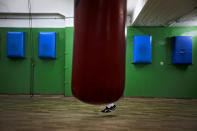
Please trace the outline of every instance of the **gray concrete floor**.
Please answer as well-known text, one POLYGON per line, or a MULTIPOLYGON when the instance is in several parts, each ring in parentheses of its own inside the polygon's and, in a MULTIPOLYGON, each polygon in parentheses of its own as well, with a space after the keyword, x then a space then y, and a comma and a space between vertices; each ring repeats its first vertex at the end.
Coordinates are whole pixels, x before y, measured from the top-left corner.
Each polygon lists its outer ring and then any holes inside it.
POLYGON ((139 98, 122 98, 120 101, 116 102, 117 108, 116 110, 110 113, 105 114, 100 112, 105 106, 103 105, 89 105, 81 102, 72 97, 38 97, 30 98, 26 96, 0 96, 0 131, 24 131, 22 130, 31 131, 197 131, 197 100, 169 99, 139 98))

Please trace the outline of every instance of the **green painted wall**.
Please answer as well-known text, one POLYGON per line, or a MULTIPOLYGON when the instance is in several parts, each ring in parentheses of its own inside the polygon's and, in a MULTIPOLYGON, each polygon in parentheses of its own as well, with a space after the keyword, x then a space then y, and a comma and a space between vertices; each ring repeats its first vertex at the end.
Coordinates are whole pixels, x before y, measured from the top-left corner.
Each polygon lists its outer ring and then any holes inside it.
MULTIPOLYGON (((197 56, 197 27, 128 27, 127 34, 127 41, 126 48, 127 46, 126 57, 126 80, 124 96, 143 97, 157 97, 178 98, 197 98, 197 80, 196 82, 197 76, 197 59, 194 57, 197 56), (189 35, 194 36, 193 41, 193 65, 188 66, 180 65, 171 65, 172 47, 172 37, 181 35, 189 35), (152 64, 146 65, 141 64, 137 65, 132 64, 133 60, 133 35, 153 35, 152 52, 152 60, 153 60, 152 64), (162 67, 160 64, 163 60, 164 64, 162 67)), ((66 95, 71 95, 71 81, 72 59, 73 35, 73 28, 66 28, 66 55, 65 59, 66 63, 66 95)))
POLYGON ((35 94, 65 94, 64 82, 65 78, 64 77, 64 69, 65 57, 64 53, 65 45, 65 28, 39 28, 32 29, 32 36, 30 32, 30 29, 24 28, 0 28, 0 35, 1 33, 0 40, 0 94, 30 94, 30 85, 34 85, 33 92, 35 94), (26 40, 25 39, 25 43, 26 49, 25 50, 26 56, 25 54, 25 59, 13 59, 7 58, 6 54, 7 44, 7 31, 24 31, 26 40), (44 59, 38 59, 38 42, 39 32, 57 32, 56 39, 56 60, 44 59), (35 66, 34 67, 34 73, 31 73, 31 57, 34 62, 35 66), (33 79, 34 79, 33 83, 31 82, 32 74, 34 74, 33 79), (33 39, 29 39, 31 35, 33 39))
POLYGON ((25 46, 25 59, 13 59, 7 58, 7 31, 21 31, 25 32, 25 43, 29 43, 30 40, 28 36, 29 36, 29 29, 23 28, 0 28, 0 94, 28 94, 30 91, 30 58, 31 56, 29 51, 31 47, 29 46, 31 45, 27 44, 25 46))
MULTIPOLYGON (((195 58, 197 55, 197 27, 128 27, 127 34, 127 41, 126 48, 127 46, 126 59, 126 85, 124 94, 125 96, 142 97, 157 97, 180 98, 197 98, 197 59, 195 58), (193 36, 193 64, 189 66, 179 65, 171 65, 172 47, 172 36, 191 35, 193 36), (152 64, 145 65, 141 64, 132 64, 133 60, 133 35, 152 35, 153 39, 152 48, 152 64), (159 65, 161 61, 165 62, 163 66, 159 65)), ((34 74, 34 94, 64 94, 67 96, 72 96, 71 87, 72 61, 73 49, 73 34, 74 30, 71 26, 66 28, 52 29, 40 29, 36 28, 32 30, 32 40, 30 43, 30 29, 18 28, 0 28, 0 94, 29 94, 30 90, 31 68, 31 55, 33 58, 35 63, 34 74), (6 31, 26 31, 26 59, 10 59, 6 57, 6 31), (38 31, 46 31, 48 32, 53 31, 57 32, 57 60, 42 60, 38 58, 38 31)))
POLYGON ((72 95, 71 87, 71 83, 72 69, 72 63, 73 49, 73 45, 74 31, 73 27, 67 27, 65 30, 66 37, 65 38, 66 43, 65 54, 65 95, 70 96, 72 95))
POLYGON ((64 68, 65 58, 64 54, 65 44, 65 30, 63 29, 39 29, 35 28, 34 30, 33 28, 33 36, 34 54, 35 63, 34 76, 34 93, 37 94, 61 94, 63 95, 65 91, 64 84, 64 68), (39 36, 39 32, 56 32, 56 58, 55 60, 49 59, 40 59, 38 56, 38 46, 39 36))
POLYGON ((157 97, 180 98, 197 98, 197 27, 129 27, 127 33, 126 68, 126 86, 124 96, 146 97, 157 97), (172 36, 183 36, 185 35, 189 35, 193 36, 193 65, 188 66, 180 65, 171 65, 172 47, 172 36), (142 65, 144 64, 132 64, 133 60, 133 35, 152 35, 152 64, 142 65), (164 64, 162 67, 160 64, 163 60, 164 64))

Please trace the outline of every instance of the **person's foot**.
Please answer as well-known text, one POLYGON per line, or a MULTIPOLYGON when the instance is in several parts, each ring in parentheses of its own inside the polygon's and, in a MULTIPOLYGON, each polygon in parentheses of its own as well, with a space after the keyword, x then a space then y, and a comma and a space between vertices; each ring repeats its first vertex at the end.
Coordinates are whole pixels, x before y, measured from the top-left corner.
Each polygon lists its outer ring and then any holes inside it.
POLYGON ((101 111, 104 113, 108 113, 111 112, 110 108, 107 107, 101 111))
POLYGON ((107 113, 111 112, 111 111, 116 109, 116 105, 114 105, 109 108, 107 107, 103 110, 102 111, 103 113, 107 113))
POLYGON ((114 105, 110 107, 110 110, 115 110, 116 109, 116 105, 114 105))

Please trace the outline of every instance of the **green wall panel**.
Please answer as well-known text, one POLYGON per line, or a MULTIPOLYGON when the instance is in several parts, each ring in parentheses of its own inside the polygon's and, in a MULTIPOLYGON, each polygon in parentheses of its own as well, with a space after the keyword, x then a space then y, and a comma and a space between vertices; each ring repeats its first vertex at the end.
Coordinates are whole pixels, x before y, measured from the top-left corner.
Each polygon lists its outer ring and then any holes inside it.
POLYGON ((30 33, 30 29, 26 28, 0 28, 0 83, 0 94, 30 94, 30 86, 34 85, 33 86, 33 94, 65 94, 64 81, 65 80, 64 76, 65 70, 64 72, 65 57, 64 53, 65 45, 65 28, 38 28, 32 29, 32 36, 30 33), (24 31, 26 40, 25 46, 26 48, 25 55, 25 59, 11 59, 6 57, 7 31, 24 31), (56 54, 57 58, 55 60, 43 59, 38 58, 38 47, 39 33, 40 31, 45 32, 57 32, 56 45, 56 54), (34 64, 35 64, 34 69, 34 73, 31 72, 31 56, 34 64), (33 82, 31 81, 33 75, 33 82), (30 35, 32 38, 30 40, 30 35))
POLYGON ((0 94, 29 94, 30 90, 30 54, 29 49, 30 51, 30 45, 28 44, 30 40, 28 36, 29 36, 29 29, 23 28, 0 28, 0 94), (7 55, 7 32, 10 31, 20 31, 25 32, 25 59, 8 58, 7 55))
POLYGON ((36 28, 32 30, 33 32, 33 39, 34 53, 33 55, 35 64, 34 73, 34 88, 33 92, 36 94, 64 94, 64 64, 65 56, 64 58, 65 40, 65 30, 64 28, 56 29, 58 28, 52 29, 46 29, 48 28, 42 29, 36 28), (56 32, 56 59, 40 59, 38 56, 39 35, 39 32, 56 32))
POLYGON ((197 27, 128 27, 127 37, 126 64, 126 86, 124 96, 145 97, 157 97, 178 98, 197 98, 197 57, 196 59, 197 53, 197 27), (182 65, 171 65, 172 47, 172 36, 183 36, 185 35, 189 35, 193 36, 193 64, 188 66, 182 65), (133 60, 133 35, 152 35, 152 64, 132 64, 133 60), (160 65, 160 62, 164 62, 164 66, 160 65))
MULTIPOLYGON (((180 98, 197 98, 197 58, 196 60, 197 52, 197 27, 128 27, 127 31, 126 70, 126 80, 124 96, 141 97, 157 97, 180 98), (193 64, 188 66, 182 65, 171 65, 172 47, 172 36, 190 35, 193 36, 193 64), (152 35, 153 40, 152 47, 152 64, 132 64, 133 60, 133 35, 152 35), (160 65, 160 62, 164 62, 164 65, 160 65)), ((32 40, 30 43, 30 29, 22 28, 0 28, 0 94, 29 94, 30 90, 31 66, 31 55, 35 64, 34 73, 34 94, 64 94, 67 96, 72 96, 71 87, 72 64, 73 46, 73 27, 68 27, 66 28, 36 28, 32 29, 32 40), (26 59, 11 59, 6 57, 6 36, 7 31, 26 31, 26 59), (38 57, 38 31, 50 32, 52 31, 57 32, 57 60, 43 60, 38 57)))
MULTIPOLYGON (((196 82, 197 74, 197 59, 194 57, 197 56, 197 27, 128 27, 127 34, 127 41, 126 48, 127 46, 126 55, 126 76, 125 89, 124 96, 141 97, 157 97, 178 98, 197 98, 197 80, 196 82), (193 36, 193 65, 188 66, 180 65, 171 65, 172 47, 172 37, 181 35, 189 35, 193 36), (140 64, 136 65, 132 64, 133 60, 133 35, 153 35, 152 56, 152 60, 153 60, 152 64, 140 64), (163 66, 160 65, 160 62, 164 62, 163 66)), ((73 39, 73 28, 66 28, 66 55, 65 59, 66 65, 66 72, 65 76, 66 82, 66 95, 72 95, 71 90, 71 85, 72 63, 73 39)))
POLYGON ((66 42, 65 55, 65 95, 70 96, 72 95, 71 87, 71 83, 72 69, 72 63, 73 49, 73 45, 74 31, 73 27, 68 27, 65 29, 66 39, 65 37, 66 42))

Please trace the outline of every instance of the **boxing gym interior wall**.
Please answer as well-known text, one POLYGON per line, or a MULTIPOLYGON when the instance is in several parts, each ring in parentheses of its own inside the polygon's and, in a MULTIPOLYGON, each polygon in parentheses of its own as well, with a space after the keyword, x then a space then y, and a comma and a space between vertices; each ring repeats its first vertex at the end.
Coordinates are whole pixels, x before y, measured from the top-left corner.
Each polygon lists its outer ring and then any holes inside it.
MULTIPOLYGON (((38 28, 39 24, 43 26, 40 21, 46 21, 46 20, 38 18, 34 20, 33 29, 29 28, 28 22, 22 22, 27 25, 21 25, 16 19, 9 27, 10 21, 7 20, 7 28, 5 22, 1 22, 2 27, 0 29, 0 66, 1 64, 0 73, 0 93, 3 94, 59 94, 68 96, 72 96, 71 87, 72 61, 73 47, 73 33, 74 29, 73 24, 73 18, 69 19, 66 19, 66 28, 64 24, 57 28, 53 21, 48 23, 53 23, 53 25, 42 28, 38 28), (7 32, 10 31, 16 31, 25 32, 25 59, 16 59, 6 57, 7 32), (57 45, 56 50, 56 59, 53 60, 39 59, 38 54, 39 32, 56 32, 56 41, 57 45)), ((179 27, 164 27, 154 26, 144 27, 127 25, 126 48, 126 71, 125 69, 126 76, 124 96, 143 97, 158 97, 181 98, 197 98, 196 91, 195 85, 197 84, 195 80, 197 68, 195 64, 196 62, 195 56, 196 54, 196 36, 195 34, 196 26, 188 26, 194 23, 186 21, 174 24, 175 26, 186 25, 179 27), (193 48, 192 46, 193 62, 191 65, 172 65, 172 45, 174 36, 183 36, 185 35, 193 36, 193 48), (152 64, 133 64, 133 37, 136 35, 148 35, 152 36, 152 64)), ((66 12, 68 16, 74 14, 62 10, 62 12, 66 12)), ((188 15, 191 17, 196 12, 194 11, 188 15)), ((37 10, 42 10, 37 6, 37 10)), ((17 10, 16 6, 14 10, 17 10)), ((127 23, 131 22, 131 20, 127 23)))
POLYGON ((195 79, 197 70, 196 61, 195 57, 197 52, 197 48, 196 44, 197 40, 196 31, 197 27, 128 27, 127 39, 126 64, 126 81, 125 96, 157 97, 178 98, 195 98, 197 97, 195 92, 197 91, 196 87, 197 83, 195 79), (172 64, 173 36, 193 36, 193 48, 192 52, 193 58, 192 65, 176 65, 172 64), (133 35, 148 35, 152 36, 152 64, 133 64, 133 35))
POLYGON ((1 63, 0 76, 1 82, 0 87, 0 94, 29 94, 32 92, 36 94, 64 94, 64 66, 65 34, 65 28, 50 28, 52 29, 46 28, 40 29, 38 28, 32 29, 30 34, 30 29, 26 28, 0 28, 1 36, 1 57, 0 59, 1 63), (41 59, 38 57, 38 53, 39 33, 40 31, 45 32, 56 32, 56 60, 46 59, 41 59), (7 45, 6 47, 7 39, 7 31, 18 32, 25 32, 25 58, 11 58, 7 57, 7 45), (33 68, 33 73, 31 72, 33 68), (33 86, 37 88, 33 88, 33 86))
MULTIPOLYGON (((195 56, 197 52, 197 48, 195 44, 197 41, 197 36, 195 36, 197 27, 128 27, 127 30, 126 55, 126 82, 125 87, 124 96, 141 97, 153 97, 176 98, 196 98, 197 96, 195 92, 197 91, 196 86, 197 84, 195 79, 197 70, 197 68, 195 65, 196 61, 194 56, 195 56), (193 61, 192 65, 172 65, 172 54, 173 36, 184 36, 186 35, 193 36, 193 61), (152 35, 152 64, 133 64, 133 39, 134 35, 152 35)), ((71 82, 72 60, 73 33, 73 28, 66 28, 66 46, 68 50, 65 58, 67 65, 68 73, 65 73, 69 76, 66 78, 66 84, 69 86, 66 89, 66 94, 71 96, 71 82)))
MULTIPOLYGON (((1 13, 0 42, 0 94, 56 94, 68 96, 72 96, 71 86, 72 66, 73 45, 74 33, 73 21, 72 2, 66 1, 67 7, 65 10, 61 5, 66 3, 62 1, 56 3, 59 8, 59 11, 68 17, 64 17, 57 13, 40 13, 38 16, 36 13, 32 13, 32 28, 29 24, 30 18, 26 15, 21 13, 1 13), (20 32, 25 32, 25 58, 21 59, 9 58, 7 56, 7 31, 20 32), (40 59, 38 55, 39 32, 56 32, 56 59, 40 59), (18 17, 23 19, 17 19, 18 17)), ((136 4, 136 5, 140 6, 134 11, 133 15, 127 17, 126 54, 126 69, 125 71, 126 75, 124 96, 139 97, 156 97, 179 98, 196 98, 196 81, 195 79, 197 71, 195 56, 197 52, 196 41, 197 36, 195 36, 197 27, 195 25, 193 16, 196 11, 190 11, 189 15, 184 16, 176 23, 171 23, 171 26, 175 27, 147 26, 140 26, 141 23, 135 24, 132 19, 136 18, 136 21, 141 21, 134 16, 140 12, 141 8, 145 5, 146 1, 142 1, 136 4), (176 65, 172 64, 172 51, 173 37, 176 36, 193 36, 193 43, 192 50, 193 60, 191 65, 176 65), (133 64, 133 48, 134 42, 133 37, 136 35, 148 35, 152 36, 152 63, 148 64, 133 64), (185 21, 186 17, 190 20, 185 21), (131 26, 133 21, 133 26, 131 26)), ((8 1, 3 3, 9 7, 10 7, 11 12, 17 11, 18 12, 23 11, 29 11, 24 8, 19 9, 8 1)), ((40 4, 42 5, 34 7, 32 10, 43 12, 42 3, 40 4)), ((57 10, 52 6, 46 8, 52 10, 57 10)), ((1 12, 5 12, 7 11, 1 7, 1 12)), ((23 1, 24 6, 29 3, 23 1)), ((36 5, 37 0, 31 4, 36 5)), ((143 11, 138 15, 143 15, 143 11)), ((48 1, 52 3, 54 1, 48 1)))
MULTIPOLYGON (((196 82, 195 78, 197 72, 196 61, 195 57, 197 52, 196 44, 197 40, 196 31, 197 27, 127 27, 126 60, 126 80, 124 96, 141 97, 156 97, 179 98, 196 98, 196 82), (192 52, 193 56, 193 61, 192 65, 176 65, 172 64, 172 52, 173 36, 184 36, 186 35, 193 36, 193 48, 192 52), (134 35, 152 35, 152 64, 133 64, 133 39, 134 35)), ((34 86, 32 93, 37 94, 59 94, 68 96, 72 96, 71 87, 72 61, 73 47, 73 35, 74 27, 67 27, 65 28, 36 28, 32 29, 32 42, 30 39, 30 29, 26 28, 0 28, 1 36, 1 47, 0 64, 1 62, 0 76, 1 80, 0 85, 0 94, 30 94, 32 81, 34 86), (7 31, 18 31, 25 32, 25 59, 13 59, 6 56, 7 31), (38 57, 38 52, 39 32, 43 31, 48 32, 57 32, 56 60, 43 60, 38 57), (34 59, 34 78, 32 79, 31 55, 34 59)))

